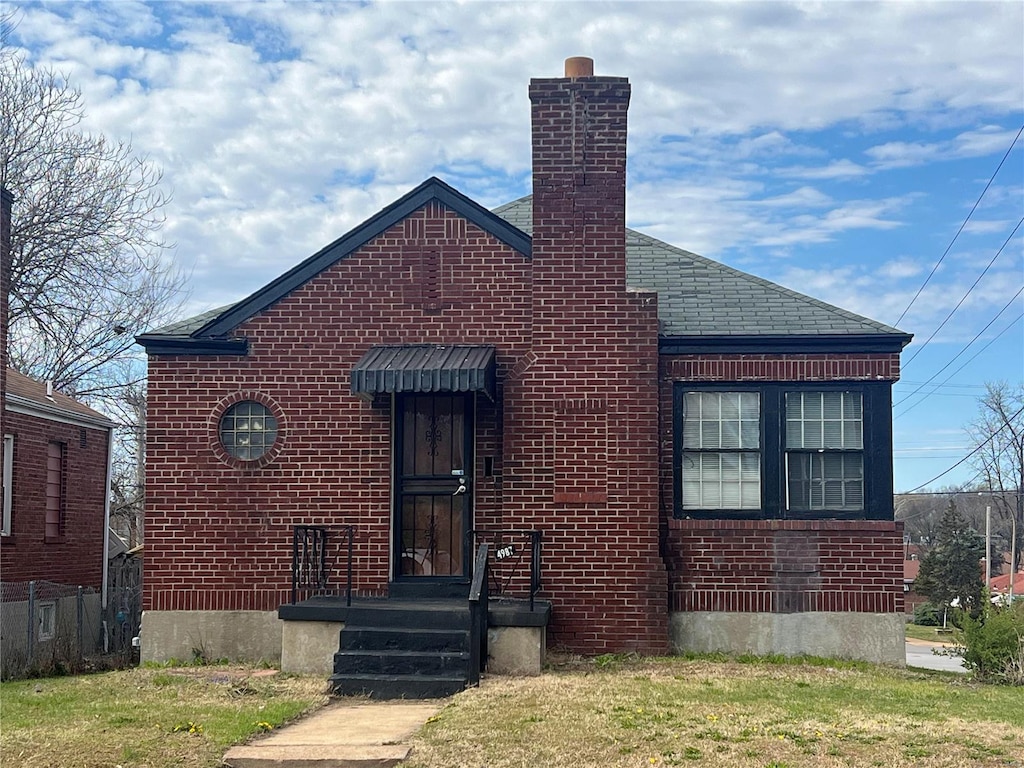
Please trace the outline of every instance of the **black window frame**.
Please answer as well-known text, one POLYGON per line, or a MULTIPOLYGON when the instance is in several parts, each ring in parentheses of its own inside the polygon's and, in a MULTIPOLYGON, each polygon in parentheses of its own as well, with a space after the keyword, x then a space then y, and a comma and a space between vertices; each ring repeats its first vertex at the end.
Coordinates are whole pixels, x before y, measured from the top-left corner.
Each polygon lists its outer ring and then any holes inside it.
POLYGON ((816 519, 893 520, 892 485, 892 456, 891 381, 783 382, 698 382, 676 381, 673 386, 673 515, 677 518, 712 519, 771 519, 812 520, 816 519), (761 509, 683 509, 681 464, 683 451, 683 395, 687 391, 759 392, 761 401, 761 509), (847 391, 860 393, 862 405, 864 496, 863 510, 824 509, 818 510, 787 510, 787 482, 785 462, 785 393, 811 391, 847 391))

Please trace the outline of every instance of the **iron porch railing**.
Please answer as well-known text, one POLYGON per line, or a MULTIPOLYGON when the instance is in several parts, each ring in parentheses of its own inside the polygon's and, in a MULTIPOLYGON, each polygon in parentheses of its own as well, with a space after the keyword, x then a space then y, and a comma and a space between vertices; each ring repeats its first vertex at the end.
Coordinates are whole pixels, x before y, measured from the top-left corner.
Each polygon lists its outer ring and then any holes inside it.
POLYGON ((522 530, 481 528, 470 531, 474 550, 478 549, 481 543, 489 544, 491 563, 489 569, 491 592, 498 597, 526 597, 529 601, 530 611, 534 610, 535 599, 542 585, 542 533, 538 530, 522 530))
MULTIPOLYGON (((339 554, 334 547, 330 528, 323 526, 298 525, 293 527, 291 604, 296 604, 300 598, 337 594, 331 583, 331 561, 337 561, 339 554)), ((345 525, 334 528, 345 547, 345 589, 346 605, 351 607, 353 572, 354 526, 345 525)))

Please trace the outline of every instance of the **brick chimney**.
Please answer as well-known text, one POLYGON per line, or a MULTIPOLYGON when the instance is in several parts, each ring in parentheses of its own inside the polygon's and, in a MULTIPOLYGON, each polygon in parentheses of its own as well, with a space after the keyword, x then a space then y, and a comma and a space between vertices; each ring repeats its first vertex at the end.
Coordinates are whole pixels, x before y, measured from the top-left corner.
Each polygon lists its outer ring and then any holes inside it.
POLYGON ((593 76, 593 60, 583 57, 566 59, 564 78, 532 79, 529 91, 532 107, 533 198, 533 251, 535 259, 557 258, 561 263, 557 267, 575 272, 601 272, 604 286, 621 290, 625 287, 625 185, 627 116, 631 88, 626 77, 593 76))
POLYGON ((503 525, 544 532, 545 591, 559 607, 549 627, 551 641, 593 654, 628 651, 657 654, 668 651, 667 575, 659 551, 658 328, 656 296, 627 290, 625 235, 626 134, 630 87, 625 77, 594 77, 592 60, 574 57, 566 62, 565 77, 531 80, 533 172, 532 290, 530 351, 517 361, 503 382, 503 525))

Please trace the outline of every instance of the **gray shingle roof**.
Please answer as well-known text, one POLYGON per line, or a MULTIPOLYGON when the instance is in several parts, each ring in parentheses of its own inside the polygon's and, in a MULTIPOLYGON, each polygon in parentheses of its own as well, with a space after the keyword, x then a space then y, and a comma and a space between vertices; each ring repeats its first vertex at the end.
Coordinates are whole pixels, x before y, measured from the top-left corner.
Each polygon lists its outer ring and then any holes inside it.
MULTIPOLYGON (((631 288, 657 292, 661 335, 669 337, 772 336, 800 336, 904 334, 895 328, 850 312, 666 243, 634 230, 627 229, 627 283, 631 288)), ((525 232, 532 233, 532 197, 528 196, 499 207, 494 212, 525 232)))
POLYGON ((146 335, 163 336, 175 336, 186 337, 201 328, 206 324, 237 304, 233 303, 200 314, 192 317, 177 321, 153 330, 148 331, 146 335))
MULTIPOLYGON (((899 330, 663 242, 634 230, 626 229, 627 283, 630 288, 658 293, 659 330, 663 340, 681 339, 703 344, 748 339, 773 344, 780 340, 815 339, 861 343, 868 337, 875 339, 889 337, 887 344, 905 345, 911 337, 899 330)), ((243 301, 173 323, 137 337, 150 350, 169 344, 184 353, 202 338, 220 338, 239 322, 233 315, 249 317, 262 304, 272 303, 276 294, 263 298, 268 291, 286 292, 289 287, 281 282, 295 272, 296 268, 243 301)), ((532 234, 532 195, 501 205, 491 213, 478 209, 495 222, 503 220, 525 234, 532 234)), ((305 264, 305 272, 292 280, 305 279, 322 267, 313 255, 305 264)), ((429 191, 442 184, 439 180, 431 179, 429 191)), ((346 254, 330 252, 332 261, 346 254)), ((525 249, 530 242, 522 237, 525 249)))

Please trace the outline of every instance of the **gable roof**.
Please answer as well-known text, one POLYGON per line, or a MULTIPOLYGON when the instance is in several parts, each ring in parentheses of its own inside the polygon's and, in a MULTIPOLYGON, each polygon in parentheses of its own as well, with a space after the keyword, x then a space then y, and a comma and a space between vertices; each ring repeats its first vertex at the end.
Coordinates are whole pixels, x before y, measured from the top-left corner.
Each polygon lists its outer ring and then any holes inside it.
POLYGON ((337 261, 381 234, 429 202, 436 200, 527 257, 531 256, 531 241, 528 236, 436 177, 431 177, 409 192, 352 230, 237 304, 224 308, 197 328, 197 317, 179 324, 176 330, 171 326, 144 335, 139 339, 168 333, 179 336, 188 328, 187 335, 193 338, 207 336, 216 338, 231 332, 238 325, 271 305, 337 261))
MULTIPOLYGON (((871 351, 872 344, 900 349, 912 338, 898 329, 842 309, 627 228, 626 234, 627 282, 629 288, 657 292, 660 330, 663 351, 687 351, 727 345, 731 351, 740 351, 739 345, 757 352, 769 345, 775 349, 814 346, 816 340, 835 351, 837 342, 854 345, 861 351, 871 351)), ((532 197, 528 196, 496 208, 495 212, 527 233, 532 232, 532 197)))
MULTIPOLYGON (((657 293, 662 352, 698 352, 702 351, 763 352, 767 350, 797 352, 819 351, 898 352, 913 338, 909 334, 663 242, 634 230, 626 229, 627 284, 630 288, 657 293)), ((527 257, 531 257, 532 196, 527 196, 488 211, 440 180, 432 177, 363 223, 242 301, 156 329, 136 337, 150 354, 245 354, 248 341, 228 336, 238 325, 275 303, 296 288, 432 200, 439 201, 527 257)))
POLYGON ((56 390, 48 391, 47 384, 28 377, 8 367, 7 372, 6 398, 7 410, 24 413, 43 418, 85 426, 109 429, 113 427, 113 422, 104 415, 82 403, 56 390))

